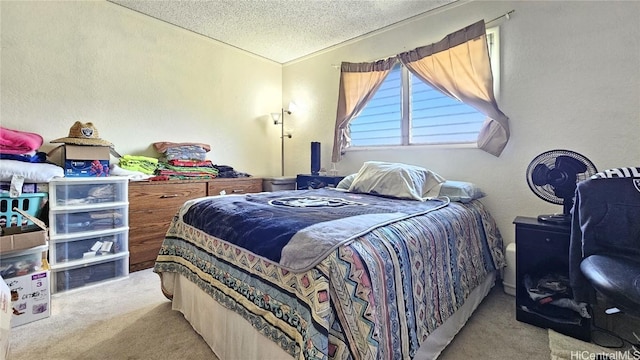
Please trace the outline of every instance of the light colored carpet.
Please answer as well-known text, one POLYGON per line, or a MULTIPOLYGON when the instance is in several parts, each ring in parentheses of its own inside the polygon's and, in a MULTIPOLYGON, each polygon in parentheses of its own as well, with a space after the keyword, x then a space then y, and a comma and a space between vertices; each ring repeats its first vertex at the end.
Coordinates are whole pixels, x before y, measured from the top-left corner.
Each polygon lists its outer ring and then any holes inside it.
POLYGON ((598 346, 592 343, 588 343, 583 341, 566 336, 550 329, 548 330, 549 342, 549 346, 551 354, 551 360, 562 360, 587 359, 595 359, 596 354, 604 354, 609 353, 613 350, 598 346))
MULTIPOLYGON (((161 294, 159 277, 149 269, 130 274, 129 278, 103 284, 89 288, 52 295, 52 315, 48 318, 13 328, 10 337, 11 349, 7 360, 45 359, 50 360, 92 360, 107 359, 112 360, 217 359, 204 341, 191 327, 179 312, 171 310, 171 303, 161 294)), ((439 360, 478 359, 512 359, 549 360, 550 354, 547 331, 515 320, 515 298, 504 293, 501 286, 496 286, 482 303, 466 325, 440 356, 439 360)))
POLYGON ((52 295, 52 315, 48 318, 13 328, 10 337, 10 352, 7 360, 36 359, 63 360, 97 360, 102 359, 125 360, 170 359, 217 359, 202 338, 194 331, 179 312, 171 310, 171 303, 161 293, 159 276, 149 269, 130 274, 129 278, 106 283, 85 289, 52 295))
POLYGON ((550 353, 549 351, 547 330, 532 325, 517 321, 515 317, 515 297, 505 294, 501 285, 496 285, 449 345, 442 353, 438 360, 482 359, 503 360, 523 359, 532 360, 549 360, 550 353))

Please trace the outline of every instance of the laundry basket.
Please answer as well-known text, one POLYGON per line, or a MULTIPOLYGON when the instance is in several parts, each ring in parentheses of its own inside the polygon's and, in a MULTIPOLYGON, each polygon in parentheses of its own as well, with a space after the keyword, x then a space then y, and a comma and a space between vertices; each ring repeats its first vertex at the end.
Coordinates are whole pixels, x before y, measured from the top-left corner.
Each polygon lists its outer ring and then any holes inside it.
POLYGON ((16 208, 20 209, 32 216, 37 217, 42 207, 44 201, 48 194, 46 193, 24 193, 20 196, 16 198, 10 197, 8 193, 2 193, 0 196, 0 227, 24 226, 33 224, 32 222, 18 212, 12 209, 16 208))

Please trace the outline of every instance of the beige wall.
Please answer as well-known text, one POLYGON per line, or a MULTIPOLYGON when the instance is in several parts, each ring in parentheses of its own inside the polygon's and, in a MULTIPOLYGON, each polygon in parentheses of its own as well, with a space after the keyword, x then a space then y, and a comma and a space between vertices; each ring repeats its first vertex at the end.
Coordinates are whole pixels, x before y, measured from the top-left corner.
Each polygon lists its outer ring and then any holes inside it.
POLYGON ((488 194, 484 201, 495 216, 506 241, 513 241, 512 218, 561 211, 561 207, 541 200, 529 190, 525 178, 526 167, 537 154, 555 148, 572 149, 590 158, 600 169, 640 164, 640 99, 640 2, 586 1, 495 1, 460 2, 435 13, 283 66, 273 63, 107 2, 1 2, 1 95, 0 121, 3 126, 41 133, 45 139, 45 151, 52 146, 47 141, 64 136, 74 120, 94 121, 104 138, 113 142, 119 152, 157 156, 150 147, 154 141, 190 141, 211 143, 210 160, 258 175, 275 176, 280 174, 279 129, 268 122, 267 115, 293 99, 301 110, 287 118, 288 127, 294 128, 293 139, 286 139, 287 175, 309 172, 309 142, 321 141, 323 166, 329 167, 336 107, 339 72, 332 66, 344 61, 371 61, 440 40, 443 36, 482 18, 490 19, 516 9, 510 21, 500 22, 502 63, 499 105, 511 119, 511 140, 499 159, 475 149, 411 148, 348 153, 337 168, 344 174, 355 172, 365 160, 399 161, 425 166, 450 179, 476 181, 488 194))
POLYGON ((513 241, 513 220, 515 216, 536 216, 543 213, 562 212, 562 207, 539 199, 527 186, 525 175, 528 164, 538 153, 557 148, 574 150, 588 157, 599 168, 640 165, 640 24, 640 2, 514 1, 479 1, 457 5, 440 12, 299 61, 285 65, 283 72, 285 97, 292 97, 309 108, 308 113, 299 115, 301 124, 292 142, 301 150, 290 158, 296 172, 309 172, 309 141, 322 142, 322 166, 330 167, 333 124, 335 120, 339 71, 330 66, 344 61, 354 62, 375 60, 439 40, 448 33, 481 19, 491 19, 515 9, 510 21, 500 21, 502 62, 499 106, 510 118, 511 140, 499 159, 476 149, 418 148, 349 152, 337 166, 342 174, 356 172, 365 160, 399 161, 428 167, 449 179, 473 181, 481 186, 488 194, 484 201, 496 218, 506 241, 513 241))
POLYGON ((213 145, 208 157, 214 163, 231 165, 238 170, 258 175, 280 174, 279 130, 268 120, 267 113, 280 110, 282 66, 108 2, 98 1, 1 1, 1 100, 0 119, 2 126, 39 133, 45 138, 44 152, 53 146, 49 141, 66 135, 75 120, 94 122, 103 138, 113 142, 117 151, 123 154, 159 156, 150 146, 155 141, 200 142, 213 145))

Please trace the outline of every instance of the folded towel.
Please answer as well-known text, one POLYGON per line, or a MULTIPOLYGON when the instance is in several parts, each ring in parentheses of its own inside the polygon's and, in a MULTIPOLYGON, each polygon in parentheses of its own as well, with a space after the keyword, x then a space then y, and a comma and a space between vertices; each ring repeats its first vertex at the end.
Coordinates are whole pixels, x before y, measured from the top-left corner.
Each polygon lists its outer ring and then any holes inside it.
POLYGON ((0 153, 7 154, 17 154, 15 155, 26 154, 37 150, 43 145, 43 138, 38 134, 8 129, 0 126, 0 153))
POLYGON ((151 178, 153 175, 146 174, 140 171, 128 170, 122 168, 117 165, 112 163, 110 166, 110 176, 121 176, 126 177, 132 180, 145 180, 151 178))
POLYGON ((142 156, 125 155, 120 158, 119 163, 120 167, 126 170, 137 171, 150 175, 154 174, 158 165, 158 159, 142 156))
POLYGON ((179 147, 191 146, 195 146, 201 148, 206 152, 210 152, 211 148, 209 144, 190 142, 175 143, 173 142, 156 142, 152 144, 158 153, 165 153, 167 149, 179 147))

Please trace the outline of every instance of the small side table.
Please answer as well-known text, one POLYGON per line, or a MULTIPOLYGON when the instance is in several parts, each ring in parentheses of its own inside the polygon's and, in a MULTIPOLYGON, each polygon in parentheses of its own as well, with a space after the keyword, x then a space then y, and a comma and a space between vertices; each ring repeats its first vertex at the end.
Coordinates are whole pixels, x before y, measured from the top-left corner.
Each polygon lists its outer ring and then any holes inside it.
POLYGON ((317 189, 327 187, 336 187, 339 182, 345 177, 343 176, 330 176, 303 174, 298 174, 296 178, 296 189, 298 190, 317 189))
POLYGON ((535 218, 517 216, 514 221, 516 236, 516 320, 544 328, 549 328, 564 334, 587 342, 591 340, 590 327, 590 319, 580 317, 576 314, 576 322, 565 321, 544 315, 533 310, 530 306, 532 305, 524 281, 526 275, 540 275, 548 273, 555 273, 569 276, 569 249, 571 229, 569 225, 561 225, 539 221, 535 218))

